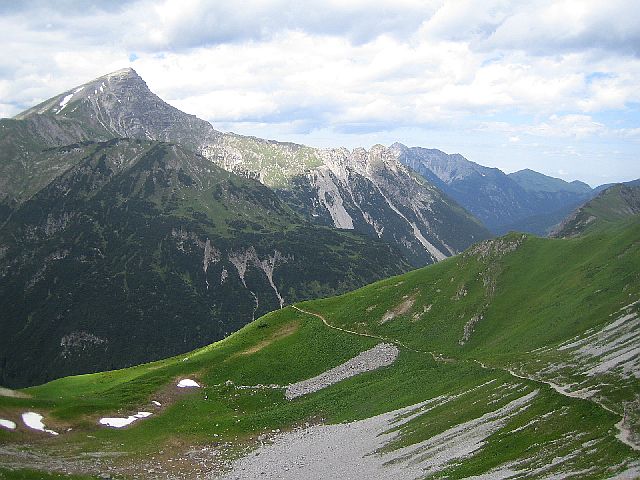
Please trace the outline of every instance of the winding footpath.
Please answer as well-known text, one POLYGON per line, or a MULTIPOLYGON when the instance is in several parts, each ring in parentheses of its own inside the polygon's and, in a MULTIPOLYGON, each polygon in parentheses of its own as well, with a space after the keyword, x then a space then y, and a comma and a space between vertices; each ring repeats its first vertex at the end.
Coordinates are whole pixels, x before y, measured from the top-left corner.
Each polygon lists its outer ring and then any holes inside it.
MULTIPOLYGON (((555 383, 551 381, 524 375, 516 372, 512 369, 499 367, 489 367, 477 360, 473 360, 484 369, 496 368, 507 372, 513 376, 521 379, 546 384, 559 394, 569 398, 579 399, 592 402, 609 412, 615 415, 620 415, 620 414, 601 402, 578 391, 574 392, 567 391, 567 388, 555 383)), ((622 419, 614 425, 618 430, 617 439, 635 451, 640 451, 640 446, 632 440, 633 435, 630 429, 624 426, 625 416, 623 413, 622 419)))
POLYGON ((295 305, 291 305, 292 308, 302 313, 313 316, 321 320, 326 327, 346 333, 380 340, 389 343, 394 344, 405 349, 413 352, 431 355, 436 362, 451 362, 456 360, 448 358, 430 351, 424 351, 415 349, 395 339, 354 331, 332 325, 327 321, 325 317, 320 314, 302 309, 295 305))
MULTIPOLYGON (((482 361, 475 360, 471 360, 485 370, 500 370, 508 373, 513 377, 537 383, 545 384, 561 395, 570 398, 591 401, 607 411, 616 415, 620 415, 609 407, 594 399, 588 398, 583 394, 582 395, 578 392, 570 392, 560 385, 549 381, 524 375, 517 373, 511 369, 503 367, 492 367, 485 365, 482 361)), ((377 339, 386 342, 391 343, 408 350, 418 353, 430 354, 436 362, 450 362, 455 360, 430 351, 423 351, 412 348, 397 340, 380 336, 350 330, 335 326, 329 323, 323 315, 303 309, 295 305, 291 305, 292 308, 302 313, 313 316, 321 320, 323 324, 329 328, 353 335, 377 339)), ((624 426, 625 417, 623 415, 622 419, 614 425, 618 431, 616 438, 621 442, 636 451, 640 451, 640 446, 632 440, 633 436, 631 430, 624 426)))

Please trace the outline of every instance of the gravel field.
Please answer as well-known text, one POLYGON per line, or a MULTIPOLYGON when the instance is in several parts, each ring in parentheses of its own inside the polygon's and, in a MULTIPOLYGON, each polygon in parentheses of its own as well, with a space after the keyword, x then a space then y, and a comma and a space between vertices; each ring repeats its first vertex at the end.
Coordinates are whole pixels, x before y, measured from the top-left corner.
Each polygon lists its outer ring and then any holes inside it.
POLYGON ((289 400, 320 390, 341 381, 356 375, 390 365, 395 361, 399 352, 397 346, 387 343, 381 343, 370 349, 361 353, 355 357, 340 365, 312 378, 292 384, 288 385, 284 396, 289 400))
POLYGON ((503 426, 508 419, 524 410, 536 395, 537 391, 523 396, 494 411, 473 420, 457 425, 449 430, 417 444, 386 453, 376 452, 397 436, 399 432, 390 430, 403 424, 425 412, 424 407, 432 403, 446 403, 449 399, 436 399, 355 422, 335 425, 317 425, 280 434, 273 439, 273 443, 265 445, 232 463, 230 472, 224 475, 221 480, 277 479, 286 480, 304 479, 309 480, 336 479, 344 480, 369 478, 381 480, 411 480, 424 477, 427 473, 435 473, 451 462, 471 455, 483 446, 486 438, 503 426))

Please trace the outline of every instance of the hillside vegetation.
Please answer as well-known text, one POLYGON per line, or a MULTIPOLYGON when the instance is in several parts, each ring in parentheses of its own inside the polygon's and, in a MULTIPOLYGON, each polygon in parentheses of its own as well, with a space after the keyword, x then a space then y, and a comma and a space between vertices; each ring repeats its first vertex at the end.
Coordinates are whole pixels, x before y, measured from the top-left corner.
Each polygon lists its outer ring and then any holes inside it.
POLYGON ((600 228, 605 224, 622 220, 640 214, 640 186, 635 181, 624 184, 617 184, 602 191, 598 196, 577 209, 557 227, 552 236, 559 237, 569 237, 583 234, 593 229, 600 228))
POLYGON ((124 367, 185 352, 224 337, 263 314, 295 301, 340 293, 409 269, 409 265, 392 246, 352 233, 308 224, 260 183, 226 172, 202 157, 170 143, 116 138, 108 142, 75 144, 50 150, 50 156, 76 156, 79 163, 63 173, 31 198, 17 207, 0 226, 0 330, 0 384, 11 388, 32 385, 67 375, 124 367))
POLYGON ((398 478, 412 478, 411 472, 432 478, 539 478, 551 476, 589 478, 631 478, 639 473, 638 431, 639 408, 638 319, 640 292, 640 223, 635 215, 573 239, 543 239, 518 233, 480 243, 457 257, 338 296, 299 304, 264 315, 230 337, 188 354, 124 370, 65 378, 0 397, 0 416, 20 424, 16 431, 0 430, 4 449, 0 461, 4 466, 21 465, 21 444, 30 443, 30 467, 96 474, 105 471, 164 479, 169 474, 195 476, 232 469, 236 478, 247 478, 238 463, 249 451, 259 448, 249 464, 276 469, 260 464, 292 428, 355 421, 353 429, 362 428, 381 414, 406 407, 385 429, 387 441, 369 461, 380 459, 380 479, 389 470, 398 478), (392 365, 357 375, 291 401, 284 396, 287 385, 317 376, 382 342, 396 345, 400 353, 392 365), (153 414, 120 431, 97 425, 100 417, 122 417, 144 410, 153 414), (48 428, 62 433, 56 437, 28 430, 20 422, 19 415, 27 410, 41 413, 48 428), (197 381, 202 388, 178 389, 175 384, 185 377, 197 381), (51 459, 66 459, 63 468, 51 459))

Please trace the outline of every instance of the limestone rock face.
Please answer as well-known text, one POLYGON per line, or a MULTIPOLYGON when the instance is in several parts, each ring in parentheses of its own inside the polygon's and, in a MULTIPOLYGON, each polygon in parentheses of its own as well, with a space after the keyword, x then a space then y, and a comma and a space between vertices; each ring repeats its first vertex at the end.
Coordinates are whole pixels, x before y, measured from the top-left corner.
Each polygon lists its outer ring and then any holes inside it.
POLYGON ((151 92, 142 78, 130 67, 106 75, 56 96, 18 115, 15 119, 26 119, 41 115, 69 121, 80 120, 87 129, 104 136, 149 139, 179 143, 188 148, 198 150, 205 144, 213 141, 221 135, 209 123, 194 116, 187 114, 168 104, 151 92))
MULTIPOLYGON (((401 162, 395 149, 377 145, 368 150, 361 148, 350 151, 344 148, 318 149, 301 145, 217 132, 210 123, 176 109, 151 92, 142 78, 131 68, 114 72, 58 95, 24 112, 11 121, 19 126, 27 125, 38 133, 39 145, 50 148, 88 140, 104 140, 121 137, 172 142, 200 154, 225 170, 256 180, 273 189, 282 200, 312 223, 359 232, 395 245, 415 267, 433 263, 463 250, 473 243, 489 237, 487 230, 474 218, 430 182, 419 176, 401 162)), ((14 171, 34 163, 29 157, 17 164, 7 161, 4 165, 14 165, 10 176, 24 178, 22 189, 8 184, 2 193, 11 198, 27 198, 58 174, 74 164, 74 158, 59 159, 46 156, 39 159, 42 174, 31 170, 20 175, 14 171)))

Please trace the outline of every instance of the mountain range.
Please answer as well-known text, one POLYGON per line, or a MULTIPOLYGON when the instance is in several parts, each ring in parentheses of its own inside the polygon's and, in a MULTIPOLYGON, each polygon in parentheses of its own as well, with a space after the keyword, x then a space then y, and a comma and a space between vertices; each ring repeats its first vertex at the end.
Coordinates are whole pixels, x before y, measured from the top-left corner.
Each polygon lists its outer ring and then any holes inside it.
POLYGON ((401 162, 418 172, 482 221, 485 226, 493 233, 499 235, 512 231, 521 231, 542 235, 546 235, 573 210, 600 192, 602 188, 593 189, 587 184, 577 181, 570 182, 547 176, 529 169, 507 174, 496 168, 484 167, 468 160, 458 154, 449 155, 439 150, 415 147, 409 148, 396 142, 391 148, 401 162))
POLYGON ((569 183, 528 170, 509 175, 436 150, 377 145, 369 149, 321 149, 216 131, 210 123, 172 107, 153 93, 134 70, 124 68, 62 93, 10 119, 0 119, 0 297, 4 312, 0 383, 16 387, 45 381, 64 375, 122 367, 179 353, 224 337, 267 311, 298 301, 345 292, 370 282, 458 254, 477 242, 494 234, 515 228, 531 232, 546 232, 578 204, 594 196, 594 190, 579 182, 569 183))
POLYGON ((6 132, 0 143, 8 145, 1 172, 10 184, 1 186, 0 194, 18 201, 27 197, 47 183, 70 164, 55 160, 51 163, 39 156, 43 146, 58 146, 86 140, 105 140, 121 137, 173 142, 202 155, 228 171, 258 180, 272 189, 292 208, 314 223, 360 232, 395 245, 415 267, 428 264, 464 250, 469 245, 490 235, 480 223, 439 190, 407 169, 383 147, 374 147, 371 151, 338 149, 323 151, 304 146, 218 132, 207 122, 182 112, 164 102, 149 90, 145 82, 131 69, 124 69, 104 76, 56 96, 16 116, 14 120, 4 119, 0 132, 6 132))

